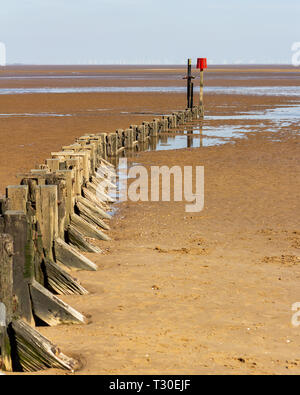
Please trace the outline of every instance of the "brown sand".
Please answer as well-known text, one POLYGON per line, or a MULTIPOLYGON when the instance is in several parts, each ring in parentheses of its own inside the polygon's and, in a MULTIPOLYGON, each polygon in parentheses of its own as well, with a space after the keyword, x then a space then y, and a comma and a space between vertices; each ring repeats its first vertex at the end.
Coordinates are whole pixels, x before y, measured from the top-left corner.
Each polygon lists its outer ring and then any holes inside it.
MULTIPOLYGON (((300 358, 298 354, 300 329, 291 326, 292 304, 299 301, 300 229, 298 215, 300 207, 299 152, 300 139, 295 130, 283 129, 277 132, 257 131, 253 122, 253 131, 234 143, 215 147, 163 152, 141 153, 133 160, 146 165, 205 165, 205 210, 198 214, 186 214, 183 203, 123 203, 112 222, 111 243, 98 243, 106 252, 101 255, 89 255, 100 267, 97 273, 79 272, 74 274, 92 294, 82 297, 72 296, 62 298, 91 319, 91 324, 84 326, 64 326, 56 328, 39 328, 39 331, 59 345, 65 353, 79 358, 84 366, 77 374, 234 374, 300 374, 300 358)), ((84 94, 78 95, 36 95, 20 97, 0 97, 2 112, 37 112, 41 111, 76 112, 77 117, 58 119, 1 119, 1 187, 14 181, 14 174, 42 161, 63 144, 72 142, 75 137, 89 131, 113 130, 148 118, 144 116, 121 115, 119 111, 166 111, 184 106, 184 96, 177 94, 84 94), (107 112, 89 117, 86 112, 86 108, 112 108, 107 112)), ((211 115, 230 115, 234 112, 256 109, 263 105, 271 108, 279 104, 286 104, 294 98, 206 95, 206 114, 211 115)), ((45 373, 62 374, 59 370, 45 373)))

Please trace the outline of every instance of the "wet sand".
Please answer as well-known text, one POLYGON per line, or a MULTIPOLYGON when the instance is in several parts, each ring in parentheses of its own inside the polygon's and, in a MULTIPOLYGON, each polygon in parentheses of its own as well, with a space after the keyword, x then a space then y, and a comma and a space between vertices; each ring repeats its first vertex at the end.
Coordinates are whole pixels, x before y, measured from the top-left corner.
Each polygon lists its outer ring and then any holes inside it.
MULTIPOLYGON (((90 324, 85 326, 42 327, 39 331, 58 344, 64 352, 80 359, 82 367, 78 374, 300 374, 300 358, 298 354, 300 329, 292 326, 292 304, 299 301, 300 254, 299 195, 300 187, 299 130, 298 126, 275 126, 269 121, 249 120, 244 138, 232 138, 227 144, 201 148, 141 153, 133 160, 146 166, 156 165, 205 166, 205 210, 196 214, 186 214, 183 203, 122 203, 111 224, 111 242, 99 244, 105 252, 100 255, 89 255, 99 266, 99 272, 79 272, 73 273, 91 293, 87 296, 61 298, 91 318, 90 324)), ((121 114, 121 112, 166 112, 184 107, 185 97, 180 94, 97 94, 0 96, 1 113, 41 112, 76 113, 74 117, 57 118, 0 119, 1 155, 1 188, 14 181, 14 174, 44 160, 50 152, 73 141, 75 137, 91 131, 112 131, 116 128, 154 118, 143 115, 121 114), (95 110, 102 108, 110 109, 88 115, 87 109, 95 110)), ((206 95, 206 116, 225 116, 295 104, 299 98, 287 97, 223 95, 206 95)), ((203 126, 242 125, 240 120, 205 120, 203 126)), ((290 78, 280 79, 281 71, 263 71, 272 77, 270 86, 278 79, 280 84, 292 84, 290 78)), ((261 84, 261 78, 251 81, 252 86, 261 84)), ((59 371, 47 371, 46 374, 65 374, 59 371)), ((295 70, 287 72, 294 76, 295 70)))

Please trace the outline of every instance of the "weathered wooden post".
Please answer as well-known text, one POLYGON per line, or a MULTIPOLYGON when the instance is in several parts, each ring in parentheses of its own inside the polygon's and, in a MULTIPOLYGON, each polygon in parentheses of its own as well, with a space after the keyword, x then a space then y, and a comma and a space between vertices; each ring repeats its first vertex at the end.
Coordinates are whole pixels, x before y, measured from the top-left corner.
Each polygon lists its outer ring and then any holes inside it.
POLYGON ((150 135, 150 131, 149 122, 145 121, 143 121, 144 129, 144 134, 145 138, 144 142, 150 135))
MULTIPOLYGON (((91 245, 85 238, 95 238, 101 240, 109 240, 109 237, 92 224, 81 218, 74 212, 71 216, 71 222, 68 231, 71 243, 82 249, 89 252, 99 252, 98 248, 91 245)), ((64 151, 60 153, 52 153, 52 156, 61 158, 81 156, 84 160, 83 165, 84 177, 82 186, 82 190, 84 197, 92 202, 101 208, 106 208, 106 204, 102 204, 99 198, 101 194, 104 200, 111 202, 111 199, 97 186, 99 186, 96 180, 93 181, 90 172, 90 165, 88 151, 81 150, 75 153, 68 151, 64 151)), ((112 134, 107 136, 112 143, 111 145, 109 142, 108 146, 113 147, 114 152, 116 153, 116 134, 112 134)))
POLYGON ((193 121, 193 116, 192 109, 187 109, 185 112, 185 114, 186 122, 190 122, 193 121))
POLYGON ((107 135, 107 153, 108 157, 113 158, 117 156, 118 146, 118 137, 116 133, 112 133, 107 135))
POLYGON ((163 118, 164 126, 164 130, 165 132, 169 131, 170 127, 171 127, 169 117, 168 115, 164 115, 163 118))
POLYGON ((178 116, 177 112, 174 112, 172 115, 172 128, 176 128, 178 123, 177 122, 178 116))
POLYGON ((98 133, 100 134, 96 134, 96 136, 99 140, 100 144, 100 158, 107 159, 107 146, 106 148, 107 140, 107 133, 98 133))
POLYGON ((134 134, 133 129, 126 129, 125 132, 125 149, 128 150, 132 150, 134 147, 134 134))
POLYGON ((59 172, 43 175, 33 176, 32 174, 24 175, 22 182, 30 187, 29 189, 30 203, 35 209, 32 215, 37 220, 38 232, 40 241, 38 250, 39 256, 39 263, 44 266, 42 271, 45 278, 38 280, 52 291, 53 290, 59 294, 86 294, 87 292, 82 286, 59 266, 56 263, 60 263, 68 267, 85 270, 96 270, 97 266, 70 246, 63 241, 71 225, 71 221, 74 210, 73 203, 75 206, 74 196, 72 197, 71 185, 68 187, 68 180, 73 171, 67 170, 60 170, 59 172), (57 218, 57 223, 53 222, 50 218, 57 218), (50 198, 52 204, 47 205, 50 198), (57 188, 57 197, 54 189, 57 188), (36 176, 36 180, 32 179, 36 176))
MULTIPOLYGON (((25 197, 29 196, 33 199, 36 209, 34 213, 30 202, 26 202, 25 211, 5 211, 4 216, 4 231, 12 235, 14 242, 13 275, 14 291, 18 307, 18 315, 23 318, 30 324, 34 324, 32 309, 36 316, 51 325, 66 322, 72 323, 85 322, 84 317, 69 306, 61 302, 43 287, 48 283, 56 292, 67 294, 73 293, 86 294, 86 290, 82 287, 55 263, 54 248, 54 242, 58 237, 58 223, 57 185, 36 185, 31 182, 27 184, 35 189, 30 194, 26 192, 25 197), (31 295, 28 300, 28 291, 31 295), (42 305, 40 299, 44 300, 42 305), (64 290, 66 292, 58 292, 64 290)), ((8 188, 7 194, 12 195, 9 204, 12 209, 17 208, 20 203, 16 197, 21 195, 15 191, 27 190, 27 185, 22 185, 14 188, 8 188)), ((40 175, 34 176, 40 179, 51 176, 40 175)))
POLYGON ((130 129, 134 130, 133 131, 134 146, 135 145, 136 145, 138 141, 138 129, 137 125, 130 125, 130 129))
POLYGON ((81 149, 82 147, 80 146, 80 150, 78 151, 73 150, 69 151, 53 152, 51 154, 52 158, 59 159, 63 162, 67 159, 81 158, 81 162, 80 164, 82 172, 82 184, 83 184, 89 181, 90 177, 90 152, 81 149))
MULTIPOLYGON (((53 344, 49 340, 42 336, 25 321, 27 315, 20 305, 20 293, 15 294, 17 288, 14 282, 17 281, 15 274, 16 255, 18 254, 14 247, 14 237, 8 234, 1 233, 0 236, 0 336, 1 358, 1 368, 6 371, 32 372, 49 368, 55 368, 68 370, 72 371, 77 368, 78 364, 75 360, 67 357, 53 344)), ((27 302, 31 310, 31 300, 26 297, 27 302)), ((17 285, 23 288, 22 283, 17 285)), ((29 294, 29 287, 27 291, 29 294)))
POLYGON ((194 85, 195 84, 191 83, 191 93, 190 108, 192 109, 194 105, 194 85))
POLYGON ((157 118, 156 117, 153 121, 153 122, 156 126, 157 135, 158 134, 162 132, 162 123, 161 119, 157 118))
POLYGON ((192 109, 192 114, 193 120, 199 119, 199 108, 198 106, 194 106, 192 109))
POLYGON ((185 111, 181 110, 179 113, 180 117, 180 124, 183 125, 186 123, 186 116, 185 111))
POLYGON ((8 186, 6 189, 6 195, 8 199, 8 209, 19 211, 26 213, 26 203, 28 200, 28 186, 24 185, 20 185, 16 186, 8 186))
POLYGON ((190 59, 188 59, 187 72, 187 76, 183 78, 187 80, 187 108, 192 108, 193 96, 192 85, 192 81, 195 77, 192 76, 192 60, 190 59))
POLYGON ((200 96, 199 105, 201 109, 202 107, 202 112, 201 117, 205 116, 204 115, 204 104, 203 100, 204 82, 204 70, 207 69, 207 59, 205 58, 198 58, 197 61, 197 69, 201 70, 200 71, 200 96))
POLYGON ((60 160, 58 159, 47 159, 46 162, 46 164, 50 172, 54 172, 59 170, 60 168, 60 160))
POLYGON ((32 243, 31 230, 27 221, 26 215, 24 212, 16 211, 6 211, 4 214, 4 233, 11 235, 14 244, 13 267, 13 291, 15 303, 15 311, 18 316, 23 318, 30 325, 34 326, 34 320, 32 312, 31 301, 29 290, 29 284, 33 281, 35 272, 34 267, 34 253, 32 243))
POLYGON ((151 122, 150 121, 149 127, 150 125, 150 137, 156 137, 158 134, 158 121, 159 120, 155 119, 151 122))
POLYGON ((137 128, 138 139, 139 143, 144 143, 146 139, 145 132, 145 126, 143 125, 139 125, 137 128))
POLYGON ((58 238, 58 194, 56 185, 43 185, 36 187, 36 215, 38 223, 39 223, 42 236, 42 242, 44 251, 46 256, 53 260, 54 258, 53 256, 54 240, 58 238))
POLYGON ((14 298, 13 293, 13 255, 14 251, 13 246, 13 239, 11 235, 1 233, 0 236, 0 343, 2 362, 2 369, 6 371, 11 371, 13 370, 11 354, 11 348, 8 331, 8 328, 12 320, 13 314, 13 302, 14 298))

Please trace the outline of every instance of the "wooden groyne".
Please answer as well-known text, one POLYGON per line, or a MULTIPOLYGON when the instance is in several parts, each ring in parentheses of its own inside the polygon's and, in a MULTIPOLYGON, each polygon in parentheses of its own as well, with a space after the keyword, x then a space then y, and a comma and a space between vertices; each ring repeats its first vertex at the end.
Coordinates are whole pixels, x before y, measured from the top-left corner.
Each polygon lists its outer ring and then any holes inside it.
POLYGON ((87 318, 60 299, 58 295, 85 295, 89 292, 75 279, 70 275, 70 269, 96 271, 97 265, 81 253, 85 252, 100 253, 100 248, 93 244, 93 240, 109 241, 109 233, 110 207, 113 201, 107 190, 111 186, 110 175, 116 174, 114 163, 119 156, 129 156, 139 147, 143 150, 143 145, 160 134, 165 133, 203 116, 203 106, 183 110, 137 125, 131 125, 127 130, 119 129, 114 133, 87 134, 76 139, 74 144, 62 147, 61 151, 51 153, 51 157, 37 168, 21 175, 20 185, 7 186, 5 196, 0 198, 0 346, 1 350, 0 369, 8 371, 35 371, 51 368, 56 368, 74 371, 79 366, 77 361, 64 355, 57 346, 41 335, 36 329, 39 325, 86 324, 87 318))

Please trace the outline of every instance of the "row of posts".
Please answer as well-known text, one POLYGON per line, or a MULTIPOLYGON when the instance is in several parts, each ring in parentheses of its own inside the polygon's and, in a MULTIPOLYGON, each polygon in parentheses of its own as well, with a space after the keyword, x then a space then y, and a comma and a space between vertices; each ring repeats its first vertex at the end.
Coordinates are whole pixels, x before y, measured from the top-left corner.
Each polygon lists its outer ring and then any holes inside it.
POLYGON ((104 146, 103 153, 105 159, 121 155, 123 151, 128 151, 133 150, 137 145, 141 146, 150 139, 156 137, 160 134, 169 132, 189 122, 203 117, 203 107, 196 106, 192 108, 182 111, 174 112, 170 115, 163 116, 162 119, 155 119, 151 122, 143 122, 140 126, 132 125, 127 129, 118 129, 116 133, 106 134, 105 133, 101 134, 104 146))
POLYGON ((81 252, 100 253, 101 249, 93 240, 104 242, 110 240, 108 235, 110 215, 108 213, 113 200, 107 193, 111 183, 110 176, 114 174, 113 159, 121 154, 128 155, 138 145, 203 116, 203 107, 194 107, 183 111, 179 111, 140 125, 133 125, 125 130, 119 129, 114 133, 87 134, 76 139, 74 144, 62 147, 61 151, 51 153, 51 157, 36 169, 20 175, 21 184, 6 187, 6 196, 0 199, 0 346, 1 350, 0 369, 12 371, 35 371, 54 367, 70 370, 75 370, 78 362, 62 354, 60 350, 47 339, 39 334, 34 328, 41 323, 53 326, 64 324, 82 324, 87 322, 86 317, 59 299, 58 295, 83 295, 89 293, 78 281, 70 275, 70 270, 97 271, 97 266, 81 252))

